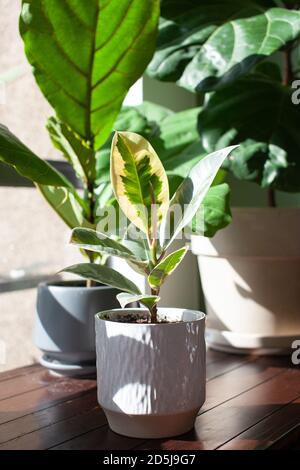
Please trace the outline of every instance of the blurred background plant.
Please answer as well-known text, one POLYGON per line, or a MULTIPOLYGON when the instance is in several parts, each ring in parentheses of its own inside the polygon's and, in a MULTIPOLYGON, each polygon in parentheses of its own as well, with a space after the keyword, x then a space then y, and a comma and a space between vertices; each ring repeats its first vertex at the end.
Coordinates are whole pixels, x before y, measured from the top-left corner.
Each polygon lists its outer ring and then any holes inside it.
POLYGON ((300 2, 294 1, 255 0, 218 0, 200 1, 161 0, 161 17, 156 52, 148 68, 148 75, 160 81, 172 81, 198 95, 199 102, 204 102, 198 117, 198 129, 204 151, 210 151, 235 143, 241 144, 224 167, 239 180, 258 183, 261 188, 268 188, 268 205, 276 206, 276 190, 295 194, 300 191, 300 139, 298 131, 298 123, 300 119, 300 107, 293 104, 292 99, 293 90, 292 83, 299 75, 300 2))

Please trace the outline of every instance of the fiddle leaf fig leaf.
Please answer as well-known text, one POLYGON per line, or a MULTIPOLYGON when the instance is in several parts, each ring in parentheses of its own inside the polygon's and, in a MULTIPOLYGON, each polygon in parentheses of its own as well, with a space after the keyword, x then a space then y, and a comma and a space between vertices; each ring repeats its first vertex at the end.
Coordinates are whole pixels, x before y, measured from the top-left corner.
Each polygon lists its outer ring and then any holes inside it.
POLYGON ((139 288, 131 281, 117 271, 113 269, 103 265, 99 265, 92 263, 83 263, 81 264, 77 264, 66 268, 61 272, 66 272, 78 275, 85 279, 90 279, 103 284, 108 285, 115 288, 129 293, 135 295, 141 295, 139 288))
POLYGON ((160 298, 159 296, 151 295, 132 295, 125 292, 123 292, 117 295, 117 299, 119 302, 122 308, 125 308, 128 304, 136 302, 138 302, 145 306, 146 308, 151 309, 159 302, 160 298))
POLYGON ((151 272, 148 277, 148 281, 151 288, 156 289, 160 287, 164 282, 169 275, 177 268, 182 261, 188 250, 187 246, 180 249, 170 254, 164 259, 154 267, 154 268, 151 272))
POLYGON ((202 159, 195 165, 179 187, 172 198, 168 212, 160 231, 160 244, 166 249, 183 229, 188 226, 198 210, 218 171, 225 160, 237 146, 232 146, 217 151, 208 155, 202 159))
POLYGON ((93 150, 87 145, 85 141, 73 132, 72 129, 55 117, 51 117, 48 121, 46 126, 50 136, 51 140, 55 147, 61 151, 72 166, 79 177, 84 181, 93 181, 95 178, 95 159, 93 150))
POLYGON ((9 130, 6 126, 0 124, 0 161, 1 161, 13 167, 21 175, 36 183, 44 185, 49 185, 59 187, 71 187, 71 183, 59 172, 48 163, 37 156, 16 137, 9 130))
POLYGON ((245 74, 258 63, 279 50, 290 42, 298 38, 300 31, 300 12, 296 10, 279 8, 273 0, 205 0, 200 2, 192 1, 187 4, 181 0, 163 0, 161 12, 162 19, 159 26, 159 32, 156 52, 148 68, 149 75, 160 80, 175 81, 189 90, 205 92, 219 87, 245 74))
POLYGON ((162 219, 167 212, 169 203, 169 194, 168 179, 162 164, 153 148, 148 141, 141 136, 131 132, 119 132, 115 134, 112 144, 111 159, 111 176, 112 184, 116 198, 122 210, 128 219, 141 230, 149 236, 152 236, 151 230, 154 226, 158 227, 162 219))
POLYGON ((25 50, 28 60, 33 67, 36 80, 41 90, 56 112, 57 116, 85 140, 94 143, 94 150, 99 148, 108 138, 113 124, 128 90, 142 74, 153 53, 155 45, 157 24, 159 13, 159 0, 149 0, 145 2, 138 0, 92 0, 84 1, 70 0, 66 1, 58 0, 23 0, 20 21, 20 30, 25 46, 25 50))
POLYGON ((202 136, 202 141, 207 151, 228 145, 239 143, 239 148, 233 152, 231 158, 226 160, 225 165, 237 178, 256 182, 265 187, 272 187, 279 190, 293 192, 300 192, 300 138, 298 130, 298 123, 300 119, 300 107, 293 104, 292 99, 293 90, 265 76, 251 74, 215 92, 207 103, 205 111, 199 115, 199 131, 202 136))
POLYGON ((260 14, 247 18, 241 18, 228 22, 216 31, 206 42, 186 68, 180 80, 180 84, 189 89, 200 91, 205 91, 216 89, 246 73, 256 64, 282 48, 282 46, 297 38, 300 33, 300 12, 279 8, 272 8, 260 14))

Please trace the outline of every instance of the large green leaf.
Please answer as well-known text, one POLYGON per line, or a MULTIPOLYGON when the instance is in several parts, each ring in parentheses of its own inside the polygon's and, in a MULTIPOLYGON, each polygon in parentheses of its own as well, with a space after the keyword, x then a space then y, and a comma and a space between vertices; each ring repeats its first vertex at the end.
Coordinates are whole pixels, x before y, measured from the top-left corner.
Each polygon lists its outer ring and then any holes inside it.
POLYGON ((218 171, 224 161, 236 147, 232 146, 217 151, 205 157, 193 167, 189 174, 184 180, 175 193, 171 201, 168 212, 160 231, 160 245, 167 248, 171 243, 192 220, 200 206, 218 171))
POLYGON ((205 111, 199 117, 199 130, 202 136, 204 145, 207 151, 222 147, 229 144, 240 143, 239 147, 225 163, 237 178, 254 181, 265 187, 270 186, 279 190, 288 191, 300 191, 300 137, 298 124, 300 120, 300 107, 293 104, 292 99, 292 90, 275 81, 269 80, 266 76, 250 75, 213 94, 206 107, 205 111))
POLYGON ((50 205, 64 222, 72 229, 76 227, 88 227, 92 228, 93 226, 87 219, 84 209, 78 201, 78 194, 77 198, 72 191, 67 188, 41 185, 38 185, 38 188, 41 192, 44 197, 50 205))
POLYGON ((111 176, 112 184, 116 198, 122 210, 127 218, 150 238, 157 235, 151 231, 158 227, 162 219, 166 214, 169 204, 169 190, 167 177, 162 164, 153 148, 148 141, 138 134, 130 132, 117 132, 114 137, 112 144, 111 159, 111 176))
POLYGON ((91 263, 82 263, 65 268, 62 272, 66 272, 78 275, 85 279, 90 279, 100 283, 102 283, 134 295, 140 295, 141 293, 138 287, 131 281, 117 271, 113 269, 103 265, 99 265, 91 263))
POLYGON ((24 41, 27 58, 33 67, 36 80, 41 90, 54 109, 59 118, 71 127, 74 131, 91 144, 95 141, 95 149, 99 148, 106 140, 126 94, 131 85, 139 78, 151 57, 154 49, 159 8, 159 0, 121 0, 24 0, 20 22, 20 30, 24 41))
POLYGON ((122 308, 126 307, 127 305, 131 303, 138 302, 140 303, 149 309, 152 309, 154 305, 158 303, 160 299, 160 297, 159 296, 151 295, 135 295, 129 294, 125 292, 123 292, 119 294, 118 293, 117 298, 122 308))
POLYGON ((236 78, 245 73, 258 62, 277 51, 300 35, 300 11, 279 8, 272 8, 277 4, 270 0, 227 0, 191 1, 187 5, 179 0, 165 0, 162 5, 162 19, 159 30, 157 49, 153 59, 148 68, 148 73, 152 76, 161 80, 170 80, 177 81, 182 86, 193 91, 205 91, 216 88, 236 78))
POLYGON ((70 187, 70 184, 66 178, 60 173, 45 161, 41 159, 37 156, 29 149, 16 137, 10 132, 8 128, 0 124, 0 161, 1 161, 15 168, 18 173, 34 182, 39 184, 63 187, 70 187))
POLYGON ((165 281, 168 276, 172 274, 175 269, 179 266, 187 252, 187 247, 184 247, 170 254, 154 267, 154 268, 151 272, 148 277, 148 282, 152 289, 156 289, 160 288, 165 281))
POLYGON ((226 227, 232 220, 230 208, 230 189, 228 184, 225 183, 210 187, 205 197, 200 208, 194 217, 191 222, 191 232, 195 235, 203 235, 207 237, 213 237, 216 233, 219 230, 226 227))
POLYGON ((143 264, 142 260, 138 259, 128 248, 117 241, 110 238, 104 234, 91 229, 79 228, 75 228, 72 233, 71 238, 71 243, 82 249, 96 252, 101 253, 105 253, 109 255, 119 257, 132 262, 138 264, 142 266, 143 264))
POLYGON ((78 176, 85 182, 95 180, 95 155, 92 149, 77 135, 72 130, 72 129, 55 117, 51 117, 47 123, 47 128, 51 139, 55 147, 59 149, 73 167, 78 176))

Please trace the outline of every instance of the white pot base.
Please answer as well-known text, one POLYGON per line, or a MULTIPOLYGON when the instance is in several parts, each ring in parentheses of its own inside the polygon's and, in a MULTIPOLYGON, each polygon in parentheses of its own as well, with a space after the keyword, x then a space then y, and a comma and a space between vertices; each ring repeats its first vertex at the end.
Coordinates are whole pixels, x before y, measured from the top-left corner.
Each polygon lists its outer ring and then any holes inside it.
POLYGON ((171 415, 128 415, 121 412, 117 412, 105 409, 104 410, 106 416, 111 430, 121 435, 134 438, 156 439, 177 436, 188 432, 193 429, 196 416, 198 412, 198 408, 183 413, 179 413, 171 415))
POLYGON ((224 331, 211 328, 206 328, 206 339, 207 345, 211 348, 222 352, 226 352, 238 354, 274 355, 290 355, 292 351, 292 342, 300 339, 300 335, 289 336, 263 336, 252 334, 245 334, 222 330, 224 331))

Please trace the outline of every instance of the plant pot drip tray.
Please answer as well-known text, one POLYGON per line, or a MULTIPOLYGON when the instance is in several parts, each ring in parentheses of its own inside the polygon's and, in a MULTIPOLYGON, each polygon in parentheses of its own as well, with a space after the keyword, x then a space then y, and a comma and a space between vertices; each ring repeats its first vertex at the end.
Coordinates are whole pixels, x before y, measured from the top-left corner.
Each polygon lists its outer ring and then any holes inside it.
POLYGON ((226 330, 221 330, 210 328, 206 328, 206 337, 207 345, 213 349, 219 351, 240 354, 274 355, 290 355, 293 351, 292 345, 295 340, 300 340, 300 335, 275 336, 264 336, 252 334, 246 334, 233 332, 226 330))
POLYGON ((85 363, 79 364, 63 363, 55 359, 53 359, 46 355, 44 355, 39 360, 40 364, 48 369, 52 375, 59 376, 79 377, 84 378, 82 377, 95 378, 96 376, 96 363, 85 363))

